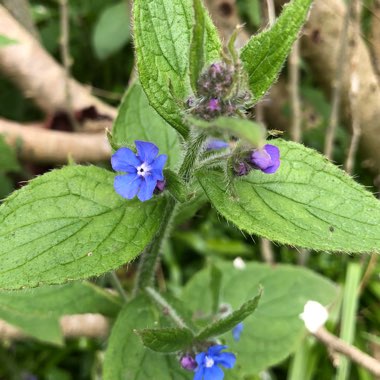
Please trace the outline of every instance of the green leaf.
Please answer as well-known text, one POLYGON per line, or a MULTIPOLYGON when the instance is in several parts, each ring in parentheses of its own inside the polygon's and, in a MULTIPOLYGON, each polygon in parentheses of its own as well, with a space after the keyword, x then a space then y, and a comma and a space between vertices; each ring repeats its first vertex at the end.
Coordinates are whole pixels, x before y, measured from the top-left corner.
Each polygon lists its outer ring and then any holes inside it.
POLYGON ((190 50, 190 74, 191 84, 194 91, 196 90, 197 81, 201 73, 205 66, 214 62, 221 60, 222 45, 217 31, 212 21, 211 20, 207 11, 204 7, 201 0, 193 0, 195 23, 194 23, 192 40, 190 50))
POLYGON ((216 119, 209 122, 205 121, 199 119, 191 118, 191 123, 197 127, 205 130, 212 134, 216 132, 224 133, 226 132, 230 135, 237 137, 244 140, 249 143, 254 147, 257 147, 263 145, 265 140, 266 134, 265 128, 261 125, 252 121, 244 119, 238 118, 224 117, 220 117, 216 119))
POLYGON ((249 175, 237 179, 234 183, 236 190, 237 200, 225 193, 224 174, 210 171, 199 173, 198 178, 211 202, 222 215, 241 229, 252 234, 256 234, 277 242, 319 250, 351 252, 373 252, 380 253, 380 202, 362 186, 355 182, 344 172, 331 163, 319 153, 300 144, 279 140, 270 142, 279 147, 281 154, 281 166, 275 174, 265 174, 257 170, 252 171, 249 175))
POLYGON ((8 37, 4 35, 0 35, 0 48, 3 47, 10 45, 16 44, 19 42, 15 40, 8 37))
POLYGON ((293 0, 283 7, 284 8, 281 14, 274 24, 270 29, 252 37, 246 45, 242 48, 240 57, 243 63, 244 68, 248 74, 248 80, 250 89, 253 95, 253 100, 256 102, 261 98, 276 80, 293 44, 297 37, 307 17, 312 0, 293 0))
POLYGON ((176 352, 187 347, 191 345, 193 338, 193 334, 189 329, 185 328, 163 328, 159 329, 151 329, 135 330, 136 334, 140 336, 144 345, 154 351, 158 352, 167 353, 176 352))
MULTIPOLYGON (((282 265, 271 266, 257 263, 247 263, 246 268, 242 270, 234 268, 232 262, 217 263, 223 274, 223 279, 221 293, 223 297, 222 302, 230 304, 234 310, 257 293, 257 289, 261 284, 264 289, 260 302, 254 314, 244 319, 244 329, 241 335, 239 342, 235 342, 230 331, 222 337, 231 352, 235 353, 238 358, 235 368, 229 371, 237 378, 242 379, 246 376, 256 374, 272 365, 280 362, 293 352, 305 333, 305 327, 299 316, 307 300, 315 300, 325 305, 330 303, 336 298, 336 287, 326 279, 304 268, 282 265)), ((209 270, 205 269, 194 276, 185 287, 182 298, 193 311, 195 315, 207 315, 211 313, 212 302, 210 293, 204 291, 209 282, 209 270)))
POLYGON ((147 98, 139 82, 135 81, 129 88, 120 106, 117 117, 114 124, 112 134, 112 140, 117 146, 135 145, 134 141, 137 140, 149 141, 157 145, 161 154, 168 154, 167 166, 174 170, 181 161, 180 143, 178 135, 174 129, 150 106, 147 98))
POLYGON ((99 19, 97 20, 93 34, 92 43, 96 54, 99 59, 103 60, 119 50, 130 40, 130 17, 128 7, 125 1, 120 2, 112 5, 105 8, 100 15, 99 19))
POLYGON ((115 323, 110 336, 105 358, 103 370, 103 376, 104 380, 124 380, 128 379, 139 380, 153 379, 162 380, 192 380, 193 374, 186 371, 181 368, 176 356, 166 355, 164 356, 144 347, 140 339, 134 332, 135 329, 143 329, 149 326, 153 326, 159 318, 157 311, 147 299, 146 297, 140 297, 135 299, 125 306, 120 313, 115 323))
POLYGON ((212 297, 212 313, 215 314, 217 313, 220 305, 220 291, 222 280, 222 273, 219 269, 219 268, 214 265, 213 264, 210 268, 210 289, 212 297))
POLYGON ((20 170, 20 166, 18 161, 17 158, 15 150, 8 145, 5 141, 3 136, 1 134, 0 136, 0 172, 19 172, 20 170))
POLYGON ((87 282, 81 283, 77 282, 61 286, 56 286, 42 287, 31 290, 10 291, 4 291, 0 292, 0 318, 21 329, 27 334, 40 340, 56 344, 63 344, 63 339, 59 324, 59 318, 64 315, 90 313, 100 313, 114 318, 120 310, 120 304, 119 300, 101 289, 87 282))
POLYGON ((60 170, 56 170, 35 179, 26 186, 11 195, 0 208, 0 288, 15 289, 46 284, 57 284, 73 280, 99 275, 115 268, 135 258, 151 240, 158 228, 166 202, 164 197, 155 197, 149 201, 142 203, 137 200, 125 200, 116 193, 113 188, 114 173, 96 167, 68 166, 60 170))
POLYGON ((194 20, 192 0, 158 0, 152 1, 134 0, 134 38, 139 76, 142 85, 151 105, 155 108, 158 113, 182 135, 186 137, 188 133, 188 129, 182 121, 182 105, 191 92, 189 69, 189 55, 192 37, 192 32, 194 20))
POLYGON ((202 330, 196 335, 195 339, 200 340, 206 340, 213 337, 220 335, 232 330, 235 326, 244 320, 249 316, 255 311, 257 307, 262 294, 262 290, 260 288, 259 294, 255 297, 249 300, 242 305, 236 310, 227 316, 209 325, 202 330))

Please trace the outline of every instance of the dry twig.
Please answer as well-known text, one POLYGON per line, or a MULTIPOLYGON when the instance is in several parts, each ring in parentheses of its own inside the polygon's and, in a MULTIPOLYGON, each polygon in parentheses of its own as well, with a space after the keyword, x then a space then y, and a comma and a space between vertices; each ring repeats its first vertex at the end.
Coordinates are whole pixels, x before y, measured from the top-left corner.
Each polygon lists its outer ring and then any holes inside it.
MULTIPOLYGON (((26 97, 31 98, 40 108, 48 113, 52 113, 66 108, 65 93, 64 70, 24 28, 18 23, 4 7, 0 5, 0 34, 8 37, 17 41, 17 44, 7 46, 0 49, 0 70, 13 81, 18 85, 26 97)), ((117 112, 116 109, 104 103, 92 96, 86 88, 71 78, 69 82, 70 92, 72 95, 72 108, 77 111, 93 105, 97 108, 98 112, 114 118, 117 112)))
MULTIPOLYGON (((97 314, 81 314, 79 315, 71 315, 65 316, 60 319, 60 323, 63 336, 67 338, 81 337, 94 338, 104 338, 108 336, 109 330, 109 322, 103 315, 97 314)), ((21 340, 27 338, 27 334, 12 325, 11 325, 4 321, 0 320, 0 340, 21 340)))
POLYGON ((350 345, 337 337, 328 332, 323 326, 314 335, 318 340, 322 342, 326 345, 328 349, 339 353, 344 355, 361 366, 365 368, 376 376, 380 376, 380 362, 355 347, 350 345))
POLYGON ((360 88, 360 79, 358 75, 359 55, 358 47, 360 38, 361 28, 360 21, 361 23, 361 4, 359 0, 351 0, 350 9, 349 13, 352 27, 352 35, 350 39, 350 45, 352 49, 350 59, 350 69, 351 77, 349 93, 350 106, 351 110, 352 128, 352 134, 349 148, 345 164, 344 166, 346 171, 350 174, 352 174, 359 143, 361 131, 360 125, 358 103, 358 95, 360 88))
POLYGON ((111 155, 111 149, 106 138, 105 133, 88 134, 82 133, 69 133, 44 129, 42 125, 38 124, 21 125, 4 119, 0 119, 0 134, 3 134, 9 144, 17 147, 19 156, 23 159, 29 162, 47 163, 66 164, 69 157, 73 158, 75 162, 95 162, 109 159, 111 155))

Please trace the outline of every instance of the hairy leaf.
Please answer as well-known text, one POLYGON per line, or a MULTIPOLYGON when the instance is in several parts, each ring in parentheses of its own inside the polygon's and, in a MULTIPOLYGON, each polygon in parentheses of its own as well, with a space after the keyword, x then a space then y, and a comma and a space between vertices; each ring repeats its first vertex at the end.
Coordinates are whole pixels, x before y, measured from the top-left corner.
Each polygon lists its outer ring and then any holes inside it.
POLYGON ((90 313, 100 313, 112 317, 116 316, 120 309, 120 303, 118 299, 112 296, 101 289, 89 283, 81 283, 77 282, 61 286, 56 286, 42 287, 30 290, 10 291, 4 291, 0 292, 0 318, 21 329, 27 334, 40 340, 52 343, 59 344, 63 344, 63 339, 59 324, 59 318, 64 315, 90 313))
MULTIPOLYGON (((304 268, 281 265, 272 266, 255 263, 247 263, 244 270, 234 268, 233 263, 218 263, 219 268, 223 273, 221 293, 223 297, 221 301, 230 305, 234 310, 257 293, 258 286, 262 285, 264 291, 256 311, 243 322, 244 328, 239 341, 235 343, 231 331, 227 332, 223 337, 230 351, 236 354, 238 358, 235 368, 228 372, 241 379, 257 373, 283 360, 293 351, 301 340, 305 332, 304 324, 299 317, 307 300, 314 300, 326 305, 332 302, 336 296, 336 287, 326 279, 304 268)), ((212 306, 211 293, 203 291, 207 288, 209 281, 209 270, 205 269, 194 276, 185 287, 182 297, 187 302, 187 306, 193 310, 196 315, 210 315, 212 306)))
POLYGON ((193 2, 195 22, 194 25, 191 45, 190 50, 190 75, 192 88, 195 91, 198 78, 206 65, 221 60, 220 54, 221 56, 222 45, 217 31, 201 1, 203 0, 194 0, 193 2))
POLYGON ((178 135, 174 129, 150 106, 147 98, 139 82, 135 82, 128 90, 120 106, 117 117, 113 126, 112 137, 113 142, 120 146, 124 146, 128 145, 133 146, 135 140, 149 141, 157 145, 161 154, 168 154, 167 167, 174 169, 179 163, 181 158, 180 153, 180 144, 178 135))
POLYGON ((135 329, 143 329, 149 326, 153 326, 159 318, 157 311, 147 299, 146 297, 138 297, 125 306, 120 313, 112 330, 104 362, 103 375, 104 380, 124 380, 128 379, 139 380, 153 379, 162 380, 190 380, 194 375, 180 368, 177 357, 168 355, 163 355, 150 350, 143 345, 140 339, 134 332, 135 329))
POLYGON ((191 345, 193 338, 193 333, 189 329, 185 328, 163 328, 159 329, 149 329, 137 330, 135 331, 141 338, 144 345, 154 351, 165 353, 169 353, 178 351, 187 347, 191 345))
POLYGON ((216 172, 199 173, 199 180, 211 202, 222 215, 241 229, 281 243, 319 250, 351 252, 373 252, 380 253, 380 202, 362 186, 355 182, 344 172, 331 163, 319 153, 300 144, 278 140, 270 143, 279 147, 281 154, 281 166, 275 174, 265 174, 255 169, 250 174, 235 181, 237 199, 233 199, 226 191, 223 174, 216 172))
POLYGON ((259 294, 255 297, 247 301, 236 310, 227 316, 209 325, 202 330, 196 335, 195 339, 200 340, 205 340, 225 333, 231 330, 238 324, 244 320, 249 316, 255 311, 257 307, 262 294, 262 290, 260 290, 259 294))
POLYGON ((276 80, 283 65, 289 53, 293 43, 296 39, 306 19, 312 0, 293 0, 285 5, 280 16, 271 28, 259 34, 252 37, 247 44, 243 47, 240 55, 244 68, 248 74, 248 78, 249 86, 255 102, 259 100, 276 80))
POLYGON ((151 105, 155 108, 157 112, 184 136, 188 134, 188 128, 182 123, 181 106, 191 92, 189 69, 189 57, 194 19, 192 0, 157 0, 153 1, 135 0, 133 13, 134 21, 134 37, 139 77, 142 85, 151 105))
POLYGON ((95 167, 69 166, 60 170, 56 170, 35 179, 26 186, 10 196, 0 208, 0 288, 13 289, 24 287, 32 287, 44 284, 57 284, 73 280, 99 275, 117 267, 135 258, 151 240, 159 227, 160 219, 166 203, 164 197, 155 197, 150 201, 142 203, 137 200, 125 200, 116 193, 113 188, 114 173, 95 167))

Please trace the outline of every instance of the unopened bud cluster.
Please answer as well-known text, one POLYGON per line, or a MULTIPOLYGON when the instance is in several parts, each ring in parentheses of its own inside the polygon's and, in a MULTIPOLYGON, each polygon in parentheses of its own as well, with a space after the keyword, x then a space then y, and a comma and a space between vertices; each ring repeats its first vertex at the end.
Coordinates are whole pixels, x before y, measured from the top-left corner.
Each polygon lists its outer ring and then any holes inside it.
POLYGON ((239 92, 235 82, 240 74, 237 73, 235 68, 224 63, 214 63, 207 68, 200 76, 197 82, 197 97, 192 97, 188 99, 187 104, 189 110, 193 115, 205 120, 211 120, 219 116, 232 116, 239 112, 244 112, 246 104, 251 98, 249 91, 241 91, 239 92))

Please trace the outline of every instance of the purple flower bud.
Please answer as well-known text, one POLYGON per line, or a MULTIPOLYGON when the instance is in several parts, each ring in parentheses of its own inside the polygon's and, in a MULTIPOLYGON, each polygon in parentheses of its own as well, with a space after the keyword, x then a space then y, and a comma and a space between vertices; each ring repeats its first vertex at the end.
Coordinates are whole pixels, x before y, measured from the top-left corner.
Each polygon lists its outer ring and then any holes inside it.
POLYGON ((253 150, 251 154, 251 162, 254 166, 262 171, 267 174, 271 174, 276 172, 280 165, 280 153, 279 148, 273 145, 268 144, 263 147, 264 148, 253 150))
POLYGON ((234 167, 234 172, 235 172, 237 176, 244 176, 248 174, 250 172, 251 168, 246 162, 238 162, 234 167))
POLYGON ((215 78, 216 75, 222 73, 222 66, 218 63, 214 64, 213 63, 210 67, 210 73, 213 78, 215 78))
POLYGON ((222 140, 214 139, 210 139, 207 141, 206 150, 218 150, 223 149, 229 147, 229 144, 226 142, 222 140))
POLYGON ((181 367, 189 371, 194 371, 197 367, 197 363, 193 357, 191 355, 187 354, 183 356, 182 356, 180 360, 181 367))
POLYGON ((214 98, 210 100, 208 104, 208 109, 213 112, 216 111, 220 111, 220 107, 219 100, 214 98))
POLYGON ((166 181, 165 179, 163 180, 158 180, 156 184, 156 189, 154 190, 157 190, 159 192, 163 192, 166 186, 166 181))
POLYGON ((188 108, 192 108, 195 104, 195 100, 194 97, 189 97, 186 102, 186 104, 188 108))

